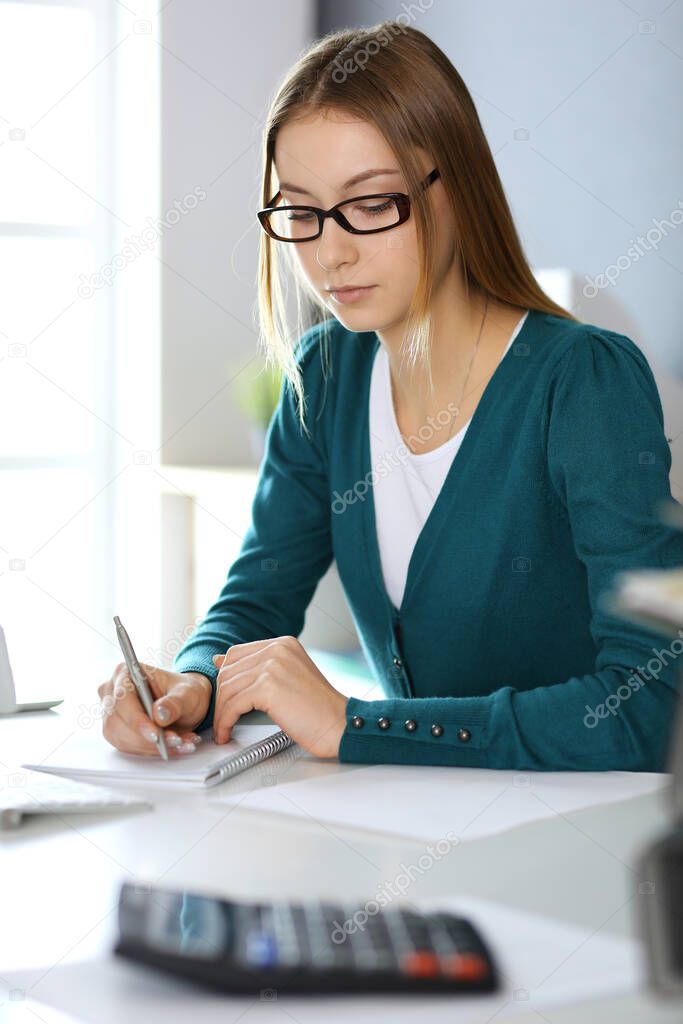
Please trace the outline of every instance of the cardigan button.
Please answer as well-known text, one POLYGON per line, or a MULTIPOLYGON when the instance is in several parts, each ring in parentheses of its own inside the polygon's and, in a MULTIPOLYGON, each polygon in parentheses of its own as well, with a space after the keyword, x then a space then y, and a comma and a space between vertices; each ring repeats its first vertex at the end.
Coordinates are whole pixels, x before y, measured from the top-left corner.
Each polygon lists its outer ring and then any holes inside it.
POLYGON ((379 728, 384 730, 389 729, 390 725, 390 719, 384 716, 377 719, 377 724, 379 728))
POLYGON ((461 728, 458 732, 458 739, 463 742, 467 742, 471 737, 471 732, 465 728, 461 728))
POLYGON ((431 726, 431 732, 435 737, 439 737, 443 734, 444 730, 442 725, 436 723, 431 726))
POLYGON ((351 720, 351 724, 356 728, 361 728, 364 724, 364 718, 358 715, 354 715, 351 720))
POLYGON ((402 661, 399 657, 395 656, 393 658, 393 664, 398 668, 402 667, 402 661))
POLYGON ((417 728, 417 724, 415 720, 409 719, 404 722, 404 726, 407 732, 412 732, 417 728))

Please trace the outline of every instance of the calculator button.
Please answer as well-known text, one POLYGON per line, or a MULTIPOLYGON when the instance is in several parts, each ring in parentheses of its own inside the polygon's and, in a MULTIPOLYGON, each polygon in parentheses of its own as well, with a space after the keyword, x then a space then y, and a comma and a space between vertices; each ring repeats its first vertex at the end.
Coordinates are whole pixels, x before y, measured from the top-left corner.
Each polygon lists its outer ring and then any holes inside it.
POLYGON ((250 964, 263 967, 271 966, 277 963, 277 951, 275 942, 273 936, 263 932, 254 932, 247 935, 245 954, 245 958, 250 964))
POLYGON ((321 905, 322 928, 327 942, 336 948, 338 946, 348 944, 349 938, 349 934, 345 927, 345 924, 348 918, 348 910, 344 907, 332 905, 321 905))
POLYGON ((431 952, 417 950, 402 957, 400 963, 401 969, 404 973, 414 977, 434 977, 441 974, 441 965, 438 956, 431 952))
POLYGON ((302 959, 307 960, 311 957, 311 946, 309 939, 306 910, 305 906, 298 904, 293 904, 289 906, 295 940, 302 954, 302 959))
POLYGON ((393 944, 390 932, 385 918, 382 914, 378 914, 369 918, 366 927, 373 949, 379 953, 383 953, 388 950, 393 952, 393 944))
POLYGON ((405 928, 411 943, 416 950, 429 951, 433 951, 433 941, 428 922, 424 916, 414 912, 404 910, 400 912, 401 920, 405 928))
POLYGON ((340 957, 337 953, 337 947, 332 936, 344 938, 343 932, 340 937, 341 923, 344 919, 343 912, 332 905, 319 903, 312 903, 305 906, 309 946, 312 951, 311 966, 315 969, 325 968, 349 962, 350 958, 344 949, 340 957), (333 924, 333 920, 338 920, 338 925, 333 924))
POLYGON ((462 981, 477 981, 486 978, 489 973, 489 967, 485 958, 479 954, 473 953, 461 953, 453 956, 444 958, 442 962, 444 974, 462 981))
POLYGON ((462 950, 462 947, 471 947, 473 935, 472 929, 467 922, 460 918, 452 916, 441 915, 436 919, 439 925, 446 933, 450 941, 456 949, 462 950))
MULTIPOLYGON (((342 967, 353 967, 356 962, 356 958, 352 949, 348 936, 343 943, 335 945, 331 957, 331 962, 335 968, 342 967)), ((328 952, 323 958, 322 963, 330 959, 328 952)))
POLYGON ((280 965, 297 966, 303 961, 296 935, 296 929, 291 917, 289 906, 285 903, 274 903, 264 914, 264 919, 268 925, 268 930, 273 934, 276 948, 277 961, 280 965))

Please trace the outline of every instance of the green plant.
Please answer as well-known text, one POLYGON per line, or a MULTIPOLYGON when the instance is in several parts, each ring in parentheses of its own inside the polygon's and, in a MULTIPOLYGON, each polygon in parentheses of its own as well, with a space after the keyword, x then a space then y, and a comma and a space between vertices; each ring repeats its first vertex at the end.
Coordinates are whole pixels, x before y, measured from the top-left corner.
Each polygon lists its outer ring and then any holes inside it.
POLYGON ((237 379, 237 401, 243 411, 251 422, 265 429, 268 425, 278 403, 282 381, 282 371, 264 365, 256 375, 249 376, 242 374, 237 379))

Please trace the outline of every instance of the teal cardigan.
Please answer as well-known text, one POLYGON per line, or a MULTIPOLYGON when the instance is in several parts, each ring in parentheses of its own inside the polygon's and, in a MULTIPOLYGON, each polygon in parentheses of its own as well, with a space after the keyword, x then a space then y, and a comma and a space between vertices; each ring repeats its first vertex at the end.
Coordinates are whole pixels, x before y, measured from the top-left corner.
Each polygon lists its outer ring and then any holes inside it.
POLYGON ((387 696, 379 700, 350 699, 338 756, 342 762, 426 764, 531 770, 663 770, 680 669, 663 636, 612 614, 603 598, 618 570, 683 566, 683 534, 659 521, 659 501, 671 498, 668 474, 671 460, 656 383, 642 351, 628 336, 533 310, 489 381, 413 551, 400 609, 391 602, 383 583, 375 524, 368 419, 369 377, 379 342, 376 332, 352 333, 333 320, 329 348, 323 351, 321 323, 304 333, 295 352, 304 380, 309 438, 300 429, 292 389, 285 378, 268 430, 248 531, 221 593, 173 661, 176 671, 201 671, 214 682, 210 706, 200 730, 213 722, 216 670, 211 658, 236 643, 300 633, 316 586, 334 558, 366 658, 387 696))

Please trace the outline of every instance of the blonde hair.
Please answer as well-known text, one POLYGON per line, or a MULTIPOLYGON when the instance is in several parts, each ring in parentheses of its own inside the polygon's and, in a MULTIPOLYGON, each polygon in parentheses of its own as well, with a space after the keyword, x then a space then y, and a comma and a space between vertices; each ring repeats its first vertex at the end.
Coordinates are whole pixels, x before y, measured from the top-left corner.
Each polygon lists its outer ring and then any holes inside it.
MULTIPOLYGON (((419 278, 407 315, 405 337, 411 339, 407 354, 411 365, 422 365, 433 388, 430 360, 432 275, 436 225, 427 191, 417 191, 425 173, 414 151, 417 146, 431 153, 452 211, 456 230, 456 255, 460 262, 467 295, 471 286, 497 301, 577 321, 574 316, 547 296, 535 279, 523 251, 498 172, 471 95, 457 70, 438 46, 424 33, 395 21, 385 21, 372 27, 331 32, 307 49, 290 70, 271 104, 264 133, 262 193, 264 208, 273 196, 272 174, 275 145, 279 129, 290 120, 332 110, 345 112, 373 124, 391 147, 411 198, 419 257, 419 278)), ((262 231, 258 267, 258 307, 260 335, 267 363, 278 366, 296 394, 301 424, 306 431, 304 389, 294 349, 302 331, 302 290, 322 316, 322 336, 329 361, 329 321, 336 319, 294 268, 298 320, 295 341, 290 340, 279 262, 280 244, 262 231)))

